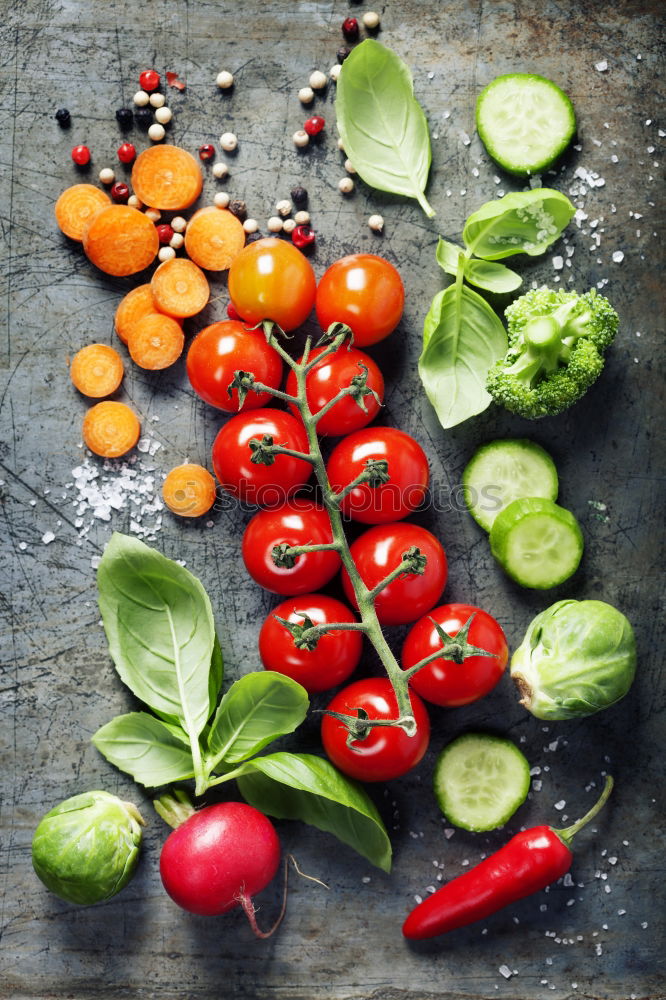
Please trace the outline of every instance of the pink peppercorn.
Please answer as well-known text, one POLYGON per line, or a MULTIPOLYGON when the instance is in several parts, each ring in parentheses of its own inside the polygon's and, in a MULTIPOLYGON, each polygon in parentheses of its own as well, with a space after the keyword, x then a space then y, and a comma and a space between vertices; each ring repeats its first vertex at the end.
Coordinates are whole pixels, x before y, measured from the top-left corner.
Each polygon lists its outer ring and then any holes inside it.
POLYGON ((353 41, 357 39, 359 35, 359 26, 357 18, 353 17, 348 17, 343 21, 342 28, 342 32, 346 39, 353 41))
POLYGON ((207 161, 213 158, 215 154, 215 147, 211 144, 203 144, 199 149, 199 156, 202 161, 207 161))
POLYGON ((117 151, 117 155, 120 162, 127 164, 132 163, 136 156, 136 150, 133 144, 124 141, 119 147, 117 151))
POLYGON ((90 163, 91 155, 89 148, 84 145, 78 145, 73 148, 71 154, 72 159, 77 166, 84 166, 90 163))
POLYGON ((110 192, 113 201, 119 203, 127 203, 129 196, 129 188, 127 184, 121 182, 117 182, 111 187, 110 192))
POLYGON ((309 225, 297 225, 292 232, 291 237, 293 244, 299 249, 304 250, 312 246, 315 241, 315 234, 309 225))
POLYGON ((305 122, 303 127, 305 132, 310 136, 313 137, 320 134, 323 130, 325 126, 325 120, 322 116, 314 115, 305 122))
POLYGON ((166 224, 156 226, 160 244, 167 245, 169 244, 174 235, 174 230, 170 225, 166 224))

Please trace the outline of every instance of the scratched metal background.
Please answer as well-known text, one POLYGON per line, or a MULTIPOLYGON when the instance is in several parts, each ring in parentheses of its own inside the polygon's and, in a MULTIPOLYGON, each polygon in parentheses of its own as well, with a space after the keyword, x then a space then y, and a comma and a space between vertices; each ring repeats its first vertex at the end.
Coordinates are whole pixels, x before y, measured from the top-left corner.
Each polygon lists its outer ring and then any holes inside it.
MULTIPOLYGON (((254 1000, 540 998, 663 996, 663 700, 660 613, 663 347, 663 62, 659 61, 660 2, 552 0, 406 0, 381 3, 382 38, 409 62, 434 136, 430 194, 438 218, 428 222, 415 204, 359 188, 347 201, 336 190, 343 171, 333 136, 333 86, 316 105, 330 121, 324 140, 299 155, 289 137, 306 117, 295 95, 313 68, 334 63, 342 18, 365 7, 341 2, 159 0, 143 5, 114 0, 3 0, 0 33, 3 287, 2 380, 2 700, 0 762, 2 794, 0 997, 248 997, 254 1000), (93 562, 112 528, 129 530, 128 508, 78 537, 70 471, 81 462, 80 424, 86 405, 68 383, 67 358, 87 341, 114 342, 111 319, 120 296, 138 280, 115 280, 98 273, 56 229, 51 208, 62 188, 80 179, 68 156, 72 144, 87 141, 94 153, 93 182, 100 167, 113 163, 120 136, 113 111, 131 101, 140 69, 176 70, 188 83, 184 94, 169 90, 173 139, 192 150, 230 128, 240 137, 227 186, 262 223, 296 181, 307 185, 318 242, 313 262, 318 275, 338 256, 356 250, 380 251, 400 268, 408 293, 401 329, 374 351, 389 383, 383 420, 412 432, 426 447, 441 502, 417 518, 441 537, 451 561, 446 598, 472 600, 497 614, 514 648, 533 615, 559 596, 603 598, 623 608, 637 628, 641 663, 634 688, 622 704, 591 719, 546 727, 520 710, 508 679, 488 699, 463 711, 434 710, 432 748, 417 772, 374 794, 392 835, 396 864, 390 877, 380 873, 329 837, 295 823, 278 824, 285 848, 331 889, 293 878, 287 919, 274 939, 258 944, 238 913, 209 921, 179 912, 162 891, 156 863, 165 832, 146 795, 102 760, 89 742, 96 727, 132 704, 110 666, 96 608, 93 562), (603 378, 570 414, 532 425, 495 410, 445 434, 419 389, 416 371, 423 311, 443 280, 433 258, 438 233, 457 240, 466 215, 488 199, 518 186, 491 165, 473 132, 475 95, 494 75, 511 70, 535 71, 556 79, 571 95, 578 111, 580 150, 569 153, 563 172, 543 180, 569 192, 578 165, 606 180, 578 199, 589 219, 569 229, 571 287, 586 288, 604 279, 623 320, 603 378), (613 771, 618 786, 602 820, 579 838, 573 886, 561 885, 475 926, 424 946, 408 947, 399 935, 403 915, 435 879, 439 861, 447 878, 503 842, 507 834, 446 836, 429 787, 434 756, 449 739, 468 727, 489 728, 518 739, 544 782, 508 827, 573 818, 589 806, 603 770, 613 771), (445 503, 475 445, 500 435, 530 435, 551 450, 560 471, 562 500, 584 524, 587 548, 581 572, 555 595, 528 593, 510 585, 493 563, 485 538, 468 516, 445 503), (144 856, 134 882, 114 900, 91 908, 74 908, 47 894, 30 869, 30 837, 41 815, 66 796, 98 786, 134 798, 149 818, 144 856), (223 66, 237 74, 233 95, 218 93, 213 80, 223 66), (385 236, 373 236, 365 221, 376 210, 386 217, 385 236), (61 131, 52 115, 63 104, 72 112, 72 128, 61 131)), ((250 514, 228 503, 213 515, 214 528, 165 519, 155 545, 199 574, 213 599, 230 679, 257 667, 256 630, 272 603, 238 567, 240 535, 250 514)), ((159 474, 187 457, 205 463, 221 417, 193 397, 182 362, 156 376, 129 367, 120 397, 133 403, 161 448, 151 461, 159 474)), ((520 265, 527 282, 553 279, 552 255, 520 265)), ((224 315, 225 281, 211 282, 220 299, 192 324, 192 330, 224 315)), ((317 725, 311 720, 287 746, 318 750, 317 725)), ((276 896, 264 895, 265 920, 275 910, 276 896)), ((211 198, 217 183, 207 174, 203 202, 211 198)), ((135 130, 129 135, 141 149, 148 140, 135 130)))

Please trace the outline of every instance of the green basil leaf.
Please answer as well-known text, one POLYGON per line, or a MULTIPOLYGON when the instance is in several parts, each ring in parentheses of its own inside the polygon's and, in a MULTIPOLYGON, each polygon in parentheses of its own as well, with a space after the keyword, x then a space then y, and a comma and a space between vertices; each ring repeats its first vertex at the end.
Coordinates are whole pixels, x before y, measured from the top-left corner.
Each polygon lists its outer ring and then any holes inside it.
POLYGON ((239 769, 242 773, 237 779, 239 788, 245 799, 256 808, 276 818, 299 819, 335 836, 378 867, 388 872, 391 867, 391 844, 383 822, 374 804, 361 786, 336 770, 327 760, 315 755, 281 752, 249 760, 239 769))
POLYGON ((145 786, 156 787, 193 777, 193 762, 185 733, 182 739, 175 735, 175 727, 168 726, 148 713, 134 712, 116 717, 99 729, 92 738, 92 742, 107 760, 145 786))
POLYGON ((425 214, 431 217, 435 214, 424 195, 431 162, 431 150, 427 120, 413 93, 413 82, 410 70, 396 54, 375 40, 367 39, 352 50, 344 62, 337 82, 336 103, 337 124, 345 152, 361 178, 373 188, 417 199, 425 214))
POLYGON ((278 737, 294 731, 306 716, 309 705, 308 693, 299 683, 284 675, 271 671, 258 671, 244 676, 235 682, 222 698, 208 734, 208 748, 216 763, 221 760, 228 763, 244 761, 278 737))
POLYGON ((470 259, 465 262, 464 276, 467 281, 477 287, 496 293, 506 293, 516 290, 522 283, 522 276, 500 263, 476 259, 470 259))
MULTIPOLYGON (((135 695, 158 714, 179 722, 190 738, 194 740, 203 729, 212 710, 210 680, 211 663, 215 649, 215 632, 210 601, 201 583, 184 568, 134 538, 115 532, 106 547, 98 571, 99 604, 111 654, 120 677, 135 695)), ((219 677, 220 665, 216 659, 214 673, 219 677)))
POLYGON ((466 245, 475 256, 488 260, 497 260, 523 252, 531 256, 542 254, 561 234, 575 213, 575 208, 566 196, 552 189, 540 188, 525 192, 514 192, 484 205, 467 219, 463 232, 463 239, 466 245))
POLYGON ((447 273, 455 276, 457 273, 460 255, 464 255, 463 249, 455 244, 449 242, 440 237, 438 243, 436 250, 436 260, 440 267, 447 273))
POLYGON ((457 283, 435 295, 424 324, 424 347, 419 362, 419 373, 427 395, 434 408, 443 427, 450 428, 485 410, 492 400, 485 388, 487 372, 507 351, 507 335, 500 320, 485 300, 477 293, 463 285, 457 283))

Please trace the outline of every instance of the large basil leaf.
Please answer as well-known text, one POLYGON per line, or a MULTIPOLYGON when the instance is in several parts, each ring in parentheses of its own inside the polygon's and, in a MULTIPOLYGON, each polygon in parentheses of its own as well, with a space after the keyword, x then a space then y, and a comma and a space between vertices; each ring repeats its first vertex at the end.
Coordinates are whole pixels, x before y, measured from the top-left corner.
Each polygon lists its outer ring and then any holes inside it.
POLYGON ((423 351, 419 360, 419 373, 427 395, 434 408, 443 427, 450 428, 485 410, 492 400, 485 388, 486 375, 490 367, 505 354, 508 346, 506 332, 500 320, 484 299, 474 291, 458 282, 436 295, 424 322, 423 351))
POLYGON ((431 150, 427 120, 413 93, 413 82, 410 70, 394 52, 372 39, 367 39, 353 49, 344 62, 337 82, 336 105, 337 125, 346 154, 362 179, 374 188, 416 199, 426 214, 431 217, 435 214, 424 195, 431 162, 431 150))
POLYGON ((105 758, 121 770, 129 774, 138 782, 148 787, 157 787, 193 777, 193 762, 186 735, 178 736, 176 727, 168 726, 148 713, 134 712, 116 717, 99 729, 92 738, 92 742, 105 758))
MULTIPOLYGON (((214 706, 210 681, 211 666, 216 640, 210 601, 201 583, 184 568, 134 538, 114 533, 106 548, 98 569, 99 604, 111 654, 120 677, 133 693, 156 712, 170 720, 178 720, 190 738, 195 739, 203 729, 214 706)), ((221 675, 221 661, 215 660, 213 670, 216 681, 221 675)))
POLYGON ((341 774, 327 760, 313 755, 280 752, 246 761, 235 773, 240 790, 246 800, 257 809, 277 818, 299 819, 334 835, 384 871, 391 871, 391 843, 378 811, 362 787, 341 774))
POLYGON ((232 763, 246 760, 276 738, 294 731, 306 716, 309 705, 307 692, 299 683, 277 672, 263 671, 248 674, 236 681, 222 698, 208 734, 208 748, 213 760, 207 763, 213 767, 216 762, 232 763))
POLYGON ((566 196, 552 189, 540 188, 525 192, 514 192, 485 204, 468 218, 463 231, 463 240, 470 251, 478 257, 488 260, 497 260, 519 253, 524 253, 533 256, 543 253, 560 235, 575 213, 575 208, 566 196))

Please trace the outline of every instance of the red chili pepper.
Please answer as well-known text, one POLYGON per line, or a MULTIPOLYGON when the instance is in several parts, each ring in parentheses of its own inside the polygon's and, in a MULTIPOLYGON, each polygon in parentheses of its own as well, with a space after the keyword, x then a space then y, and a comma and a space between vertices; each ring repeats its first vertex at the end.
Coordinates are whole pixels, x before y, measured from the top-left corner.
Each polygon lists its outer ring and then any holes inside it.
POLYGON ((430 938, 485 918, 502 908, 546 887, 568 871, 574 858, 569 844, 576 833, 602 809, 613 787, 613 779, 609 776, 599 800, 584 817, 566 829, 556 830, 548 826, 538 826, 519 833, 497 852, 466 873, 454 879, 418 905, 409 915, 403 925, 403 936, 415 940, 430 938))

